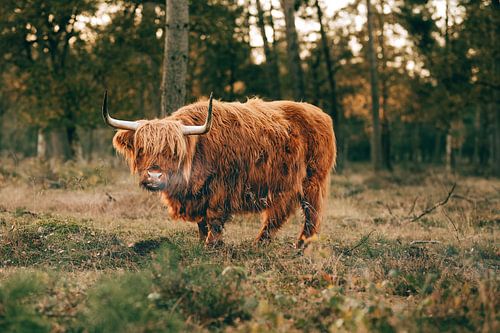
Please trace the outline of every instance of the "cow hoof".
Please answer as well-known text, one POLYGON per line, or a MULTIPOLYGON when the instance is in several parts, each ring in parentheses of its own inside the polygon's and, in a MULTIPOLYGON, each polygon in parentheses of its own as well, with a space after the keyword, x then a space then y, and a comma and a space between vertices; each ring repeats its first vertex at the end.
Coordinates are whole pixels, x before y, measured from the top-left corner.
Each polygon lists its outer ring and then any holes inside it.
POLYGON ((318 241, 318 237, 317 234, 313 234, 312 236, 307 237, 303 235, 299 238, 295 244, 295 248, 298 249, 303 249, 307 248, 310 244, 315 242, 318 241))
POLYGON ((271 242, 271 238, 269 237, 258 237, 254 242, 254 246, 257 247, 269 245, 271 242))
POLYGON ((205 248, 209 249, 213 249, 220 248, 224 246, 224 244, 223 240, 218 240, 210 242, 205 242, 205 248))
POLYGON ((300 239, 294 244, 294 248, 297 249, 304 249, 306 246, 305 242, 303 241, 305 240, 300 239))

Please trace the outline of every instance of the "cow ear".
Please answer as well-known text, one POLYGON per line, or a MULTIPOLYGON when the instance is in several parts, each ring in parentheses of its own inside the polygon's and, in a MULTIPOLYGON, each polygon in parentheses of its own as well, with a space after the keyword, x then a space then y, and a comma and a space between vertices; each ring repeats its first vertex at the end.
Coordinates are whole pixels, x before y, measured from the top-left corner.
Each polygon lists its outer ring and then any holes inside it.
POLYGON ((115 135, 113 139, 113 145, 116 150, 122 155, 129 160, 131 160, 133 156, 134 148, 134 131, 128 130, 119 130, 115 135))

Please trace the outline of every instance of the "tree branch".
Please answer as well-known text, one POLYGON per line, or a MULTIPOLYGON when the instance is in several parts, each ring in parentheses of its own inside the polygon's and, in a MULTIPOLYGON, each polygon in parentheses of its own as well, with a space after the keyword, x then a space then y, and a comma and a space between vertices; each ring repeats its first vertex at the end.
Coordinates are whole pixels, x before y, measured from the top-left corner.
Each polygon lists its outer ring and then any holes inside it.
POLYGON ((371 235, 375 230, 376 229, 374 229, 369 232, 369 233, 362 237, 360 241, 353 247, 344 251, 345 254, 347 254, 351 253, 356 249, 360 247, 362 245, 366 243, 371 235))
POLYGON ((432 212, 439 207, 444 205, 448 202, 452 195, 456 187, 456 183, 454 183, 448 194, 445 199, 437 203, 431 207, 426 209, 419 214, 419 215, 409 218, 409 222, 414 222, 418 220, 424 216, 432 212))

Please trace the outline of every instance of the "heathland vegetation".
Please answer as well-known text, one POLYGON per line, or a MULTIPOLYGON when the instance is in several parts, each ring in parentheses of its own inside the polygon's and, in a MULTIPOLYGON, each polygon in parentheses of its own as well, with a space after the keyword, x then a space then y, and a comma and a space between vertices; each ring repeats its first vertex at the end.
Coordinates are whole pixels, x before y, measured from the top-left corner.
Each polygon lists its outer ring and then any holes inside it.
POLYGON ((238 217, 228 223, 225 232, 225 246, 208 250, 199 243, 196 225, 169 220, 165 209, 156 197, 138 189, 125 168, 106 163, 85 166, 68 164, 53 171, 46 165, 25 161, 17 165, 10 161, 0 169, 0 331, 86 331, 91 332, 204 331, 209 330, 235 332, 352 331, 477 331, 498 332, 499 283, 498 214, 500 207, 500 184, 497 180, 447 175, 435 169, 404 171, 374 175, 362 165, 355 165, 342 175, 334 176, 320 236, 303 252, 292 247, 300 228, 300 216, 293 217, 270 245, 255 247, 253 241, 261 224, 257 216, 238 217))

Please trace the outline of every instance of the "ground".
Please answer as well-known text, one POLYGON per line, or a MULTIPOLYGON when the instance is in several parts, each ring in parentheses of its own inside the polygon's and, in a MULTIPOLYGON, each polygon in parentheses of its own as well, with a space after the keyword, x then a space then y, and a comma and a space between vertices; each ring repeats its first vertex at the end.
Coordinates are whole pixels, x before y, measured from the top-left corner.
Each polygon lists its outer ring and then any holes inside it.
POLYGON ((86 164, 51 165, 30 160, 19 162, 5 158, 0 165, 0 331, 104 332, 209 331, 245 332, 432 331, 498 331, 500 249, 498 243, 500 212, 500 180, 448 174, 431 167, 400 167, 393 173, 372 174, 364 165, 348 166, 343 174, 332 177, 320 235, 303 251, 292 248, 302 222, 299 211, 285 226, 271 244, 256 247, 253 242, 259 228, 259 216, 236 216, 225 228, 225 243, 222 247, 206 249, 198 242, 197 225, 170 220, 157 195, 140 190, 137 179, 128 174, 120 161, 103 161, 86 164))

